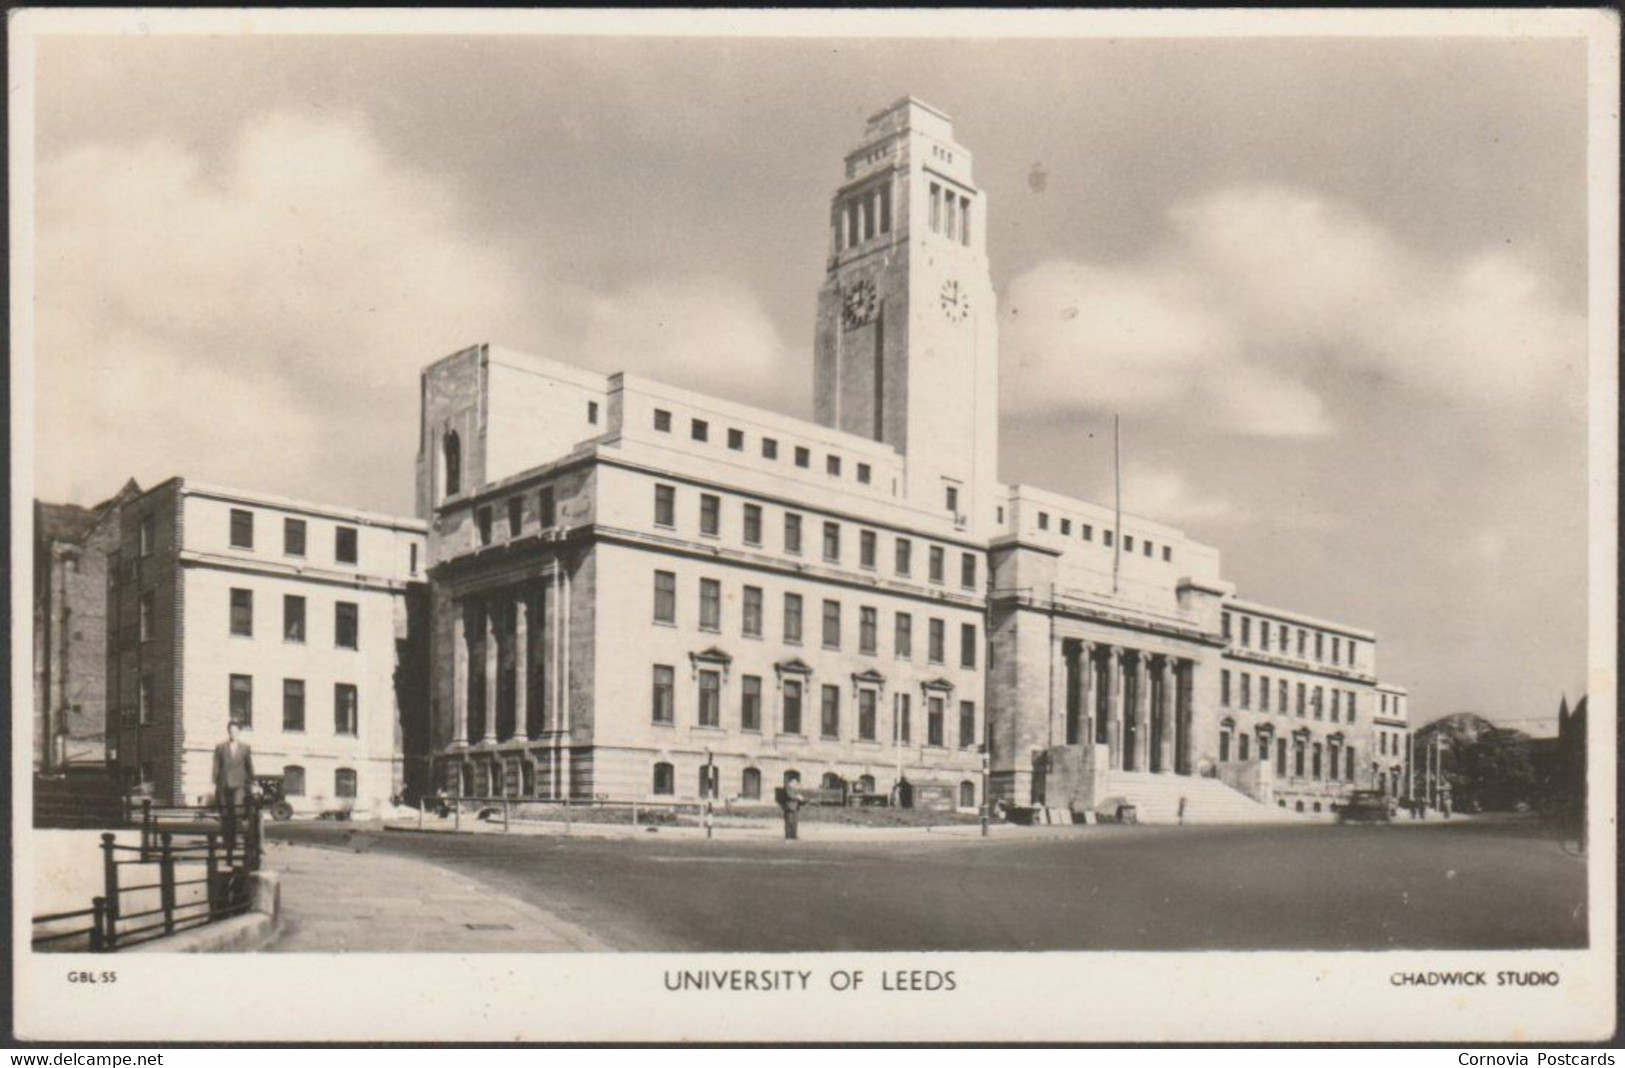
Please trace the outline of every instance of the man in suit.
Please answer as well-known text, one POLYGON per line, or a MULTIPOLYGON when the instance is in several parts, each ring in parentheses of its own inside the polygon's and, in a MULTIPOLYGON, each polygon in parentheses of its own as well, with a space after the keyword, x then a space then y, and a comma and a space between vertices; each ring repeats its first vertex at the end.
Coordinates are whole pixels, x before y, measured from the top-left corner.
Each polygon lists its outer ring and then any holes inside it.
POLYGON ((213 774, 217 803, 221 809, 222 829, 228 857, 235 852, 237 812, 246 805, 248 790, 254 779, 251 748, 239 738, 241 728, 239 723, 233 721, 228 724, 228 739, 217 746, 214 753, 213 774))

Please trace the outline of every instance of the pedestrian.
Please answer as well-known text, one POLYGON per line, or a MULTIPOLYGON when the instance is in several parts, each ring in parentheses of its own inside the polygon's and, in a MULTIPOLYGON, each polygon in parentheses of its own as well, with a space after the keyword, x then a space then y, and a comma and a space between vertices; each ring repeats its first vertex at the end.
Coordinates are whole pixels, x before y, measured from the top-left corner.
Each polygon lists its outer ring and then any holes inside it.
POLYGON ((245 807, 249 788, 254 780, 251 747, 240 739, 241 724, 234 720, 228 723, 228 739, 217 745, 214 755, 213 774, 217 806, 220 810, 223 834, 228 858, 232 856, 235 848, 238 812, 245 807))
POLYGON ((1180 795, 1178 802, 1177 816, 1179 825, 1183 825, 1186 811, 1187 799, 1186 795, 1180 795))

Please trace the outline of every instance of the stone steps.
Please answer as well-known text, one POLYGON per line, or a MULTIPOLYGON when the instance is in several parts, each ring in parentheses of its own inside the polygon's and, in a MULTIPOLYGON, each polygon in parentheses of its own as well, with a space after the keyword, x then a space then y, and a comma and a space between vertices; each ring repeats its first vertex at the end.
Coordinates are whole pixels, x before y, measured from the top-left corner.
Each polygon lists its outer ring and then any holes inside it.
POLYGON ((1121 798, 1135 806, 1138 821, 1144 823, 1180 823, 1179 800, 1185 798, 1183 822, 1190 824, 1245 823, 1299 823, 1305 820, 1296 813, 1262 804, 1216 779, 1135 772, 1112 771, 1107 774, 1105 796, 1121 798))

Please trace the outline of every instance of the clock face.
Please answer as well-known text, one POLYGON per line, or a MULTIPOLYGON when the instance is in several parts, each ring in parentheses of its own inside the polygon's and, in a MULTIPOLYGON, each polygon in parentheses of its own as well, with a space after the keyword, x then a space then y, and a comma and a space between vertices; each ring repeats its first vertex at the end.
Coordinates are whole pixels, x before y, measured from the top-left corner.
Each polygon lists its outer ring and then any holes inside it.
POLYGON ((940 302, 944 315, 952 322, 959 322, 964 320, 969 310, 968 293, 957 280, 951 279, 944 283, 941 289, 940 302))
POLYGON ((842 319, 844 327, 849 330, 865 325, 872 321, 875 315, 877 303, 876 291, 872 281, 866 279, 856 281, 842 290, 842 319))

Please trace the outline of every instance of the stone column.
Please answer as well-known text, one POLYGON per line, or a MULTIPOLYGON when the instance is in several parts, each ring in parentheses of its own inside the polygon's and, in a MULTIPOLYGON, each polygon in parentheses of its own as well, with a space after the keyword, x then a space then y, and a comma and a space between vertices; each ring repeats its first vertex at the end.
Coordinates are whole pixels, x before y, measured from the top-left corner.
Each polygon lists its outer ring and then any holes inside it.
POLYGON ((1135 679, 1135 771, 1147 772, 1151 770, 1152 735, 1150 724, 1151 675, 1149 654, 1142 652, 1136 656, 1135 679))
POLYGON ((1082 641, 1078 643, 1077 657, 1075 662, 1078 674, 1078 701, 1079 743, 1092 748, 1095 743, 1094 724, 1094 682, 1093 678, 1095 645, 1090 642, 1082 641))
POLYGON ((531 719, 528 710, 528 682, 530 643, 530 592, 528 588, 522 588, 515 600, 514 659, 515 681, 514 690, 515 712, 515 737, 530 738, 531 719))
POLYGON ((1194 669, 1193 661, 1182 659, 1175 666, 1174 714, 1175 734, 1174 766, 1177 774, 1187 775, 1191 774, 1191 720, 1192 716, 1191 705, 1193 686, 1192 674, 1194 669))
POLYGON ((1175 732, 1176 703, 1173 690, 1175 684, 1172 658, 1164 656, 1159 660, 1157 668, 1158 690, 1158 700, 1155 714, 1159 723, 1157 769, 1162 774, 1172 774, 1175 732))
POLYGON ((1104 665, 1106 675, 1105 682, 1106 704, 1108 718, 1108 740, 1110 755, 1110 767, 1121 770, 1123 755, 1123 721, 1121 673, 1123 651, 1121 647, 1113 646, 1108 649, 1104 665))
POLYGON ((468 740, 468 652, 466 626, 466 605, 461 601, 454 601, 452 626, 453 678, 453 731, 452 746, 457 747, 466 747, 468 740))
POLYGON ((1065 742, 1065 719, 1067 704, 1068 682, 1070 663, 1066 655, 1066 641, 1057 635, 1052 637, 1050 643, 1050 665, 1048 721, 1046 735, 1051 746, 1065 742))
POLYGON ((493 598, 487 598, 483 607, 484 659, 483 667, 485 683, 484 692, 484 727, 482 743, 493 744, 497 741, 496 728, 499 667, 497 637, 497 601, 493 598))

